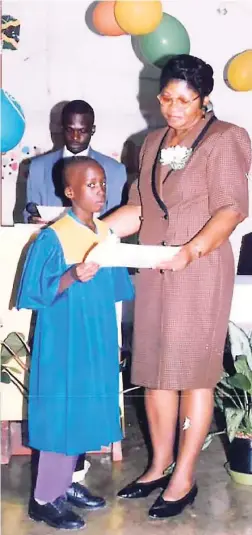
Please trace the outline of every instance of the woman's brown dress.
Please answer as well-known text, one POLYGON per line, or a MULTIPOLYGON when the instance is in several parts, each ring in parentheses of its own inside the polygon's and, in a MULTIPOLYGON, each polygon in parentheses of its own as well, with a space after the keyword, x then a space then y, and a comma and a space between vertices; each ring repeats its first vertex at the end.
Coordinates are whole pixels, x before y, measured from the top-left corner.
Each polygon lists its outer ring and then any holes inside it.
MULTIPOLYGON (((211 253, 194 261, 183 270, 177 272, 142 269, 136 276, 135 334, 132 373, 132 383, 154 389, 170 389, 183 390, 215 387, 222 370, 223 352, 231 304, 234 281, 234 263, 230 241, 226 241, 211 253)), ((159 165, 157 156, 161 141, 167 130, 159 129, 149 134, 143 145, 140 158, 140 176, 138 184, 134 183, 130 190, 129 204, 142 205, 142 221, 139 239, 140 244, 182 245, 190 241, 219 209, 226 207, 235 210, 244 216, 248 216, 248 180, 246 175, 249 171, 251 155, 251 143, 246 130, 232 124, 216 120, 211 125, 198 145, 184 169, 173 172, 165 179, 170 167, 159 165), (157 166, 153 165, 157 157, 157 166)), ((190 147, 212 116, 208 115, 200 121, 183 141, 182 146, 190 147)))

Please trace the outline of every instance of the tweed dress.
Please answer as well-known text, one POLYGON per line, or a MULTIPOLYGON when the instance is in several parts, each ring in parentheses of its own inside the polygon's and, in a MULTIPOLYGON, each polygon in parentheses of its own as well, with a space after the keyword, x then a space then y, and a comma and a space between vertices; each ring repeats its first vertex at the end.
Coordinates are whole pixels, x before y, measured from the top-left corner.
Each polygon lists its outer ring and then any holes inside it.
MULTIPOLYGON (((215 387, 222 373, 223 352, 234 286, 234 260, 230 243, 227 239, 222 245, 207 255, 193 261, 184 270, 176 272, 142 269, 135 275, 136 293, 133 360, 132 365, 132 383, 154 389, 166 389, 183 390, 215 387)), ((139 244, 181 245, 190 241, 206 224, 218 210, 226 207, 234 210, 246 217, 248 213, 248 180, 246 175, 249 171, 251 158, 251 144, 247 131, 235 125, 218 120, 212 121, 213 114, 209 113, 189 133, 181 145, 191 147, 195 140, 210 121, 210 126, 197 146, 184 169, 169 173, 169 166, 160 166, 158 153, 164 136, 169 140, 169 129, 162 128, 149 134, 145 140, 140 155, 140 179, 131 186, 128 205, 142 205, 141 227, 139 237, 139 244)))

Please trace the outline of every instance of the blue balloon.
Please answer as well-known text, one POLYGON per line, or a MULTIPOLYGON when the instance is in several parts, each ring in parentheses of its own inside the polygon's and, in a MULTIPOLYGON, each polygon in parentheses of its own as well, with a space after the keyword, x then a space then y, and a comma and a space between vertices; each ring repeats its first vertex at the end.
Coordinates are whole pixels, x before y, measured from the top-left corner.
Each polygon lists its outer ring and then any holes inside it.
POLYGON ((19 143, 23 136, 25 128, 25 119, 23 111, 21 107, 17 101, 8 93, 1 88, 1 152, 5 153, 12 149, 19 143))

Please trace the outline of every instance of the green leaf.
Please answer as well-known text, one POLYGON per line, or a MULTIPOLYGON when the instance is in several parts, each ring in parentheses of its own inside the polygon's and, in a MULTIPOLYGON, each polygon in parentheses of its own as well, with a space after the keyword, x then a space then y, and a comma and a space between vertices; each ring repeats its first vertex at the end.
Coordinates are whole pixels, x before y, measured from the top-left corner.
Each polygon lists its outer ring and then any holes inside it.
POLYGON ((223 397, 220 397, 217 393, 216 391, 214 396, 215 406, 217 407, 223 412, 224 410, 223 397))
POLYGON ((1 382, 5 384, 7 384, 11 383, 11 379, 8 373, 3 370, 1 372, 1 382))
MULTIPOLYGON (((8 356, 6 353, 3 357, 2 355, 2 351, 1 353, 1 363, 2 365, 6 365, 12 358, 11 354, 9 353, 11 352, 8 352, 8 356)), ((2 346, 1 346, 2 348, 4 347, 2 346)))
POLYGON ((224 401, 229 400, 231 401, 232 405, 237 406, 235 405, 239 406, 239 402, 237 398, 237 395, 234 390, 233 387, 230 386, 230 388, 232 392, 233 395, 232 395, 228 392, 224 390, 223 385, 222 386, 219 382, 216 386, 216 391, 215 389, 216 396, 217 394, 219 398, 224 401))
POLYGON ((246 355, 239 355, 234 363, 234 364, 236 371, 245 375, 249 378, 252 377, 252 372, 249 367, 246 355))
POLYGON ((228 383, 234 388, 236 388, 244 391, 249 392, 251 388, 251 384, 249 380, 246 376, 241 373, 237 373, 233 376, 232 376, 228 379, 228 383))
POLYGON ((222 430, 224 431, 220 431, 209 433, 206 438, 202 447, 202 450, 200 451, 203 451, 207 449, 213 440, 215 436, 218 436, 226 433, 226 430, 222 430))
POLYGON ((206 438, 202 447, 202 448, 201 452, 202 451, 206 450, 212 442, 214 438, 214 433, 209 433, 206 438))
POLYGON ((232 322, 230 320, 228 329, 230 338, 232 355, 235 360, 238 355, 245 355, 248 363, 249 368, 252 370, 252 347, 250 337, 242 329, 232 322))
POLYGON ((227 432, 230 442, 234 439, 237 432, 238 431, 245 414, 245 409, 231 408, 230 407, 225 409, 225 413, 227 428, 227 432))
POLYGON ((252 411, 250 411, 245 415, 244 420, 244 427, 247 433, 252 433, 252 411))
POLYGON ((250 384, 250 388, 249 390, 251 394, 252 392, 252 372, 249 367, 247 361, 246 356, 242 355, 240 356, 239 356, 235 362, 235 368, 237 372, 242 374, 247 377, 248 380, 250 384))
MULTIPOLYGON (((25 343, 24 335, 21 333, 11 332, 4 341, 10 348, 18 357, 25 357, 29 354, 28 353, 25 343)), ((11 351, 9 351, 3 344, 1 347, 1 362, 8 361, 11 357, 11 351)))
POLYGON ((15 367, 11 366, 7 366, 9 365, 5 366, 7 369, 8 370, 9 370, 13 373, 17 374, 21 374, 21 370, 15 367))

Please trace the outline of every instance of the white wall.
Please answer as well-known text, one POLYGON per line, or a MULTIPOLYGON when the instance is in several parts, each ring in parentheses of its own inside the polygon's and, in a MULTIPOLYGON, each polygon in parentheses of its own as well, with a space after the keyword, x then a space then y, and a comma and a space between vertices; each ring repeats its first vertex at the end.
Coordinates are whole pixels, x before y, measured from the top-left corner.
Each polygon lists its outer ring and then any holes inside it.
MULTIPOLYGON (((95 109, 97 130, 92 142, 93 148, 110 155, 120 158, 124 143, 131 136, 146 129, 146 122, 143 115, 150 117, 156 109, 156 98, 158 69, 143 65, 134 53, 129 36, 115 37, 103 37, 91 32, 85 22, 85 13, 90 3, 84 0, 51 0, 47 2, 40 0, 17 0, 3 2, 3 14, 11 14, 21 21, 20 43, 17 51, 3 50, 3 87, 19 101, 25 113, 27 126, 25 134, 20 145, 4 157, 3 203, 4 213, 4 222, 10 222, 15 201, 16 176, 15 163, 24 158, 23 147, 28 146, 32 155, 34 145, 42 152, 51 149, 52 143, 49 130, 50 110, 60 101, 82 98, 90 102, 95 109), (139 87, 142 115, 138 103, 139 87)), ((252 9, 252 0, 222 2, 214 0, 176 0, 163 2, 163 10, 176 17, 185 25, 191 40, 191 53, 201 57, 213 66, 215 73, 215 87, 212 98, 217 116, 245 127, 252 137, 252 92, 241 93, 230 90, 223 81, 223 67, 233 55, 251 47, 252 9), (217 10, 221 5, 227 8, 227 15, 220 15, 217 10)), ((157 126, 160 122, 156 113, 149 122, 152 128, 157 126)), ((52 124, 53 130, 57 132, 59 126, 52 124)), ((139 145, 142 136, 136 138, 139 145)))

